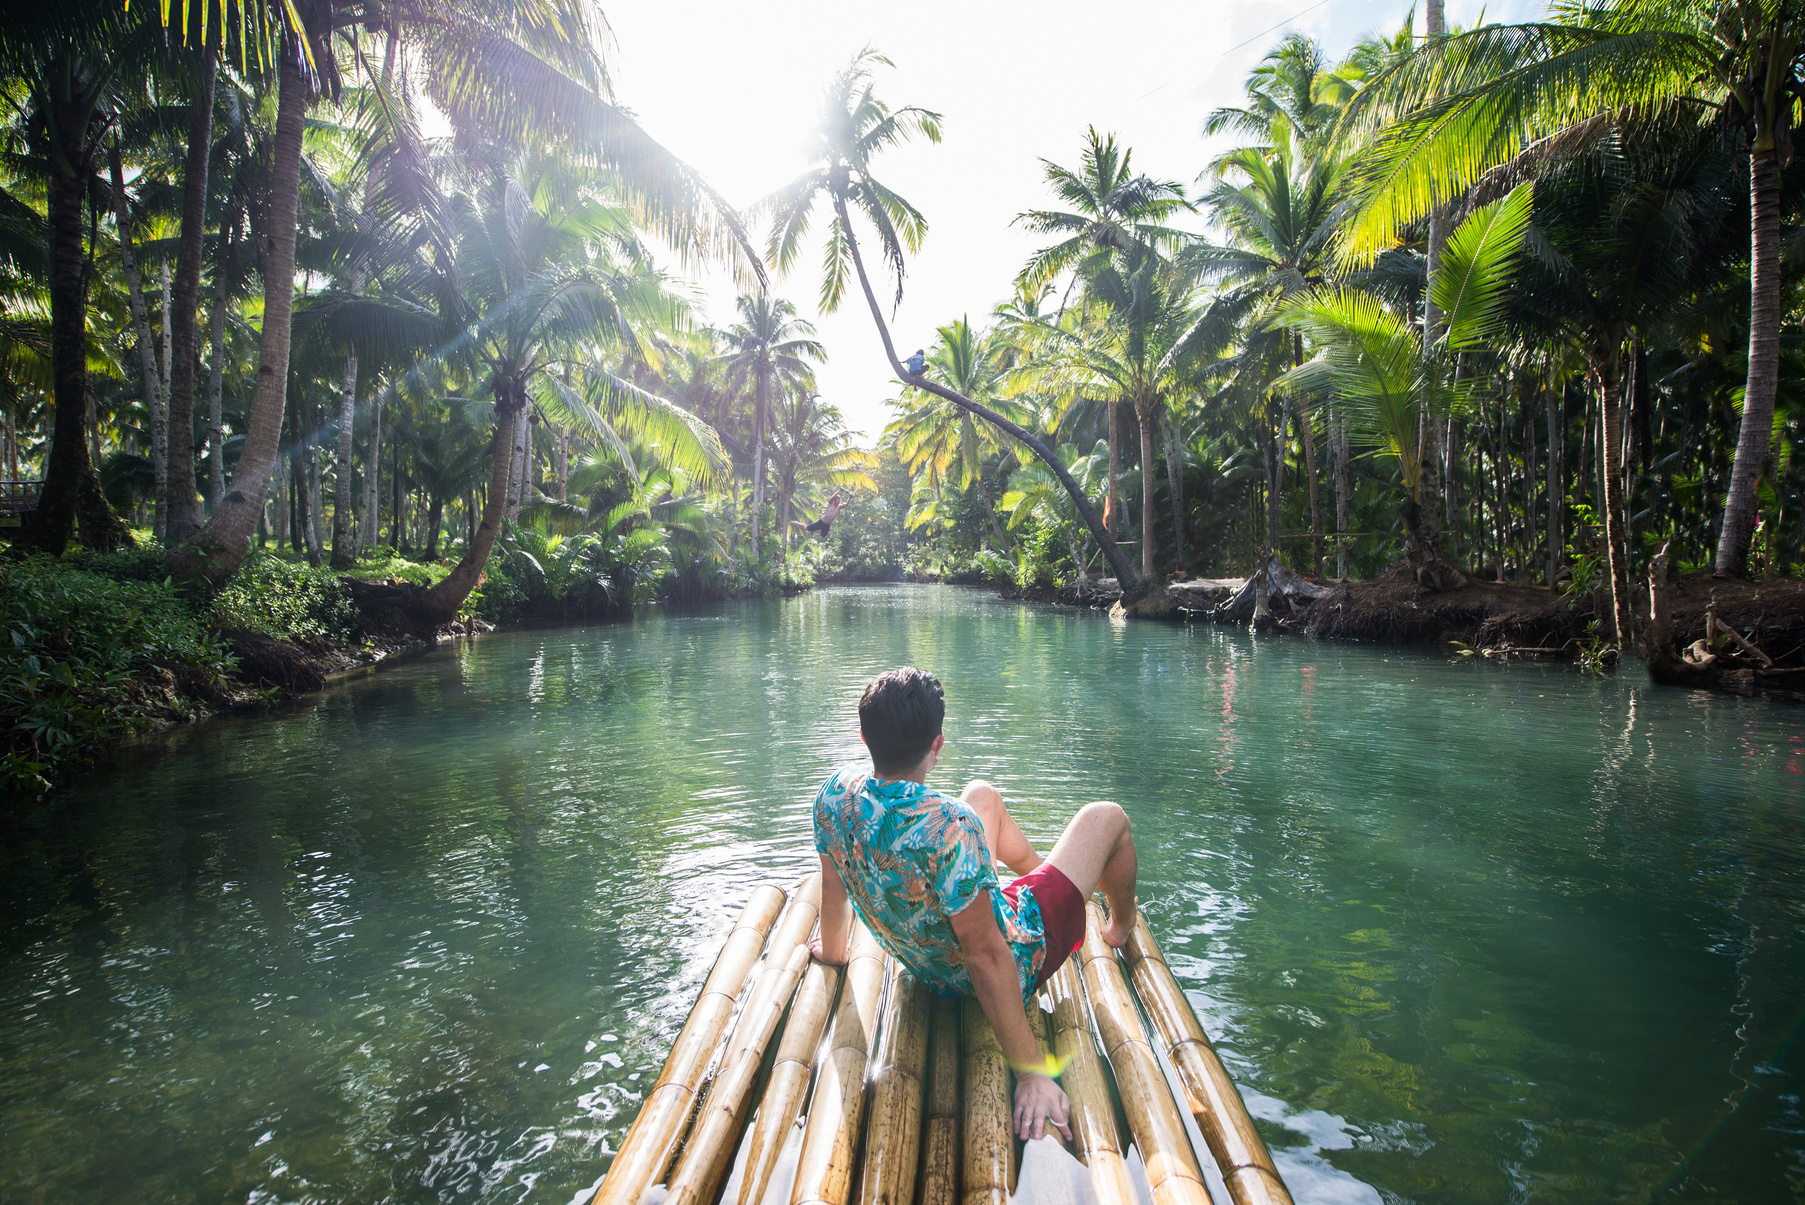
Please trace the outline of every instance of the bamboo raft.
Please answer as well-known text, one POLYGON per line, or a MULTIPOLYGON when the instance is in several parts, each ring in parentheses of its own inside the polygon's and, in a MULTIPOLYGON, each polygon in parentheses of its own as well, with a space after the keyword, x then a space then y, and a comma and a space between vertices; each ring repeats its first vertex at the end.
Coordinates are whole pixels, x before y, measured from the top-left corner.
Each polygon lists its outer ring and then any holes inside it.
MULTIPOLYGON (((938 997, 897 965, 856 921, 850 959, 844 969, 813 962, 808 949, 820 905, 820 875, 810 875, 790 895, 770 884, 754 890, 590 1205, 638 1205, 663 1184, 665 1205, 764 1205, 794 1130, 803 1127, 787 1205, 1006 1205, 1017 1186, 1023 1150, 1011 1132, 1012 1075, 977 1001, 938 997)), ((1230 1077, 1142 919, 1125 950, 1112 950, 1099 936, 1102 913, 1092 903, 1083 945, 1041 991, 1037 1040, 1067 1063, 1060 1081, 1071 1102, 1072 1155, 1084 1166, 1097 1205, 1211 1205, 1203 1164, 1184 1122, 1187 1110, 1233 1205, 1290 1205, 1291 1198, 1230 1077)))

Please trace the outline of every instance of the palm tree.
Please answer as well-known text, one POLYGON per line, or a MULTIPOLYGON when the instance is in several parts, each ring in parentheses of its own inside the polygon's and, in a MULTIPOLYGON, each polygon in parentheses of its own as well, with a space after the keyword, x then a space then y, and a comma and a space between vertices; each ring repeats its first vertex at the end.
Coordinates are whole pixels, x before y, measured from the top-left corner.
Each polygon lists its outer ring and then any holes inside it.
POLYGON ((939 114, 913 107, 893 110, 874 94, 872 68, 890 61, 866 49, 828 85, 814 151, 816 167, 760 204, 775 216, 767 253, 780 271, 793 264, 815 203, 825 194, 832 210, 822 290, 823 309, 833 310, 843 296, 849 270, 857 275, 889 362, 898 379, 961 406, 1019 440, 1058 475, 1131 598, 1136 580, 1132 567, 1103 526, 1095 510, 1054 452, 1023 426, 945 385, 908 374, 898 356, 862 258, 850 213, 856 209, 876 233, 881 254, 895 276, 900 301, 906 249, 914 250, 926 228, 920 212, 871 175, 871 160, 880 151, 917 135, 939 141, 939 114))
MULTIPOLYGON (((1207 279, 1221 281, 1251 309, 1244 340, 1243 357, 1281 369, 1302 363, 1302 344, 1295 334, 1270 322, 1271 313, 1296 296, 1323 283, 1331 275, 1333 246, 1345 159, 1329 148, 1307 145, 1299 138, 1288 138, 1269 148, 1244 148, 1226 154, 1217 161, 1218 178, 1203 201, 1229 237, 1225 245, 1200 244, 1185 253, 1185 265, 1207 279)), ((1306 396, 1292 397, 1297 413, 1297 427, 1304 452, 1312 525, 1314 563, 1320 573, 1323 533, 1314 431, 1306 396)), ((1277 489, 1270 496, 1270 538, 1276 535, 1277 489)))
MULTIPOLYGON (((612 98, 592 33, 581 10, 560 5, 554 18, 532 0, 514 0, 476 10, 444 0, 409 0, 370 19, 406 31, 419 45, 431 97, 471 147, 489 140, 515 150, 555 143, 572 159, 586 159, 607 172, 648 227, 668 237, 683 255, 743 256, 744 273, 762 279, 762 268, 731 211, 689 167, 649 137, 612 98)), ((171 565, 182 576, 199 575, 216 582, 229 578, 245 556, 277 457, 287 377, 302 129, 307 110, 318 93, 337 94, 342 86, 327 29, 354 39, 358 28, 348 0, 293 0, 282 11, 297 15, 304 29, 291 31, 277 59, 279 94, 269 203, 265 213, 265 306, 257 390, 235 485, 189 547, 171 550, 171 565)), ((455 573, 428 611, 473 586, 481 563, 468 573, 455 573)), ((497 414, 517 414, 511 403, 497 414)), ((232 0, 241 9, 254 0, 232 0)))
POLYGON ((753 399, 753 449, 752 550, 755 557, 759 554, 765 486, 765 437, 772 405, 786 396, 811 391, 815 379, 809 362, 825 360, 825 350, 813 338, 814 326, 796 316, 794 304, 763 291, 739 296, 737 304, 742 321, 722 333, 729 350, 726 354, 727 388, 742 399, 749 390, 753 399))
MULTIPOLYGON (((1114 135, 1103 137, 1091 126, 1077 172, 1043 159, 1044 179, 1067 209, 1027 211, 1013 221, 1035 234, 1060 236, 1058 241, 1032 255, 1016 278, 1017 291, 1035 291, 1048 286, 1062 272, 1073 271, 1065 298, 1078 283, 1137 249, 1170 250, 1190 237, 1164 224, 1174 214, 1190 210, 1182 185, 1174 181, 1159 181, 1132 171, 1132 150, 1118 147, 1114 135)), ((1120 508, 1116 484, 1121 472, 1117 410, 1112 405, 1107 410, 1110 469, 1106 513, 1112 538, 1120 508)))
POLYGON ((802 392, 793 395, 789 405, 780 405, 774 431, 776 448, 773 459, 780 507, 779 529, 782 533, 782 547, 787 557, 794 508, 796 503, 815 504, 825 490, 876 492, 878 487, 868 473, 879 466, 876 454, 853 445, 855 435, 846 429, 839 408, 820 401, 818 394, 802 392))
POLYGON ((1742 418, 1714 567, 1720 576, 1745 573, 1760 478, 1769 452, 1779 367, 1780 293, 1780 168, 1795 107, 1805 95, 1805 9, 1779 3, 1706 4, 1691 0, 1612 0, 1596 7, 1569 10, 1562 22, 1484 27, 1431 43, 1366 88, 1345 117, 1349 130, 1372 129, 1378 136, 1362 161, 1363 202, 1347 227, 1345 253, 1354 260, 1369 258, 1391 243, 1393 230, 1442 209, 1500 166, 1522 175, 1569 162, 1631 121, 1650 117, 1722 129, 1737 138, 1748 154, 1751 221, 1749 354, 1742 418))
MULTIPOLYGON (((494 407, 495 433, 492 468, 482 519, 464 556, 449 575, 425 593, 414 608, 423 621, 447 622, 476 586, 513 496, 519 496, 524 462, 516 456, 529 402, 566 420, 586 422, 604 440, 613 432, 596 405, 598 401, 676 441, 697 436, 692 416, 597 365, 601 345, 619 341, 632 352, 638 347, 637 325, 675 323, 682 308, 657 276, 637 262, 617 263, 616 255, 637 256, 638 249, 620 210, 580 193, 561 205, 559 182, 503 175, 475 195, 453 197, 449 218, 455 231, 462 311, 459 355, 480 366, 494 407), (588 396, 563 380, 572 363, 584 366, 588 396)), ((718 459, 718 443, 712 455, 700 455, 693 466, 704 479, 718 459)))
POLYGON ((1197 318, 1186 276, 1144 244, 1089 269, 1086 281, 1086 300, 1095 310, 1094 320, 1079 322, 1074 330, 1049 325, 1043 364, 1023 371, 1026 379, 1088 396, 1103 396, 1129 406, 1139 422, 1141 468, 1141 574, 1149 582, 1155 578, 1154 427, 1165 418, 1176 394, 1195 382, 1193 368, 1208 345, 1211 330, 1197 318))
MULTIPOLYGON (((895 405, 907 407, 887 428, 885 437, 894 439, 899 456, 912 475, 925 475, 928 487, 937 490, 949 480, 962 490, 975 488, 1000 549, 1010 552, 1012 543, 1003 530, 983 474, 984 461, 989 456, 1005 457, 1009 452, 995 427, 976 421, 969 410, 934 395, 908 389, 895 405)), ((1026 423, 1032 419, 1026 408, 1004 395, 1007 373, 993 339, 975 333, 967 316, 939 329, 929 362, 937 378, 1016 422, 1026 423)))
POLYGON ((1439 549, 1424 534, 1421 516, 1422 444, 1429 421, 1463 411, 1475 383, 1454 373, 1454 354, 1476 348, 1501 333, 1507 298, 1532 212, 1533 190, 1526 184, 1499 201, 1475 211, 1452 233, 1442 271, 1433 282, 1435 301, 1446 317, 1432 356, 1424 357, 1414 325, 1373 292, 1343 285, 1327 285, 1291 300, 1277 312, 1276 320, 1305 334, 1317 348, 1317 356, 1278 379, 1273 388, 1323 388, 1339 400, 1349 418, 1399 461, 1407 495, 1403 509, 1411 558, 1421 562, 1429 575, 1439 575, 1439 549))

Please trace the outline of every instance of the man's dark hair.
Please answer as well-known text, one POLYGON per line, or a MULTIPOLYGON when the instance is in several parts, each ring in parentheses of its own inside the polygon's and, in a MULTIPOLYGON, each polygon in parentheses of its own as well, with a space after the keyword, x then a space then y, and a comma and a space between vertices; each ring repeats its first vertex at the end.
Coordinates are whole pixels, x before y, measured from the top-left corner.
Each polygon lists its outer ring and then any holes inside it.
POLYGON ((942 731, 945 712, 944 691, 935 676, 914 667, 905 667, 881 673, 867 684, 859 704, 860 727, 876 771, 881 777, 910 769, 921 761, 942 731))

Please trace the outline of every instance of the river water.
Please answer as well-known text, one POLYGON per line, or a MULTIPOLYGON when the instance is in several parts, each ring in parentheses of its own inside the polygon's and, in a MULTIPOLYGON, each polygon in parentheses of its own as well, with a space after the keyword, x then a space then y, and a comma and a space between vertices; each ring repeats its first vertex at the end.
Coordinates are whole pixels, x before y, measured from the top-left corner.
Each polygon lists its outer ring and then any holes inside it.
POLYGON ((951 587, 849 587, 700 614, 652 613, 623 626, 505 634, 397 666, 273 716, 197 724, 112 759, 52 807, 9 829, 0 865, 0 1201, 568 1201, 603 1171, 734 914, 758 881, 791 881, 813 864, 808 802, 829 768, 860 753, 853 704, 866 677, 901 662, 935 669, 949 692, 948 741, 937 784, 983 776, 1002 786, 1032 837, 1051 839, 1070 810, 1096 797, 1123 802, 1136 826, 1147 913, 1302 1202, 1805 1201, 1805 834, 1805 707, 1648 688, 1637 671, 1601 679, 1554 666, 1472 664, 1411 652, 1147 624, 1022 605, 951 587))

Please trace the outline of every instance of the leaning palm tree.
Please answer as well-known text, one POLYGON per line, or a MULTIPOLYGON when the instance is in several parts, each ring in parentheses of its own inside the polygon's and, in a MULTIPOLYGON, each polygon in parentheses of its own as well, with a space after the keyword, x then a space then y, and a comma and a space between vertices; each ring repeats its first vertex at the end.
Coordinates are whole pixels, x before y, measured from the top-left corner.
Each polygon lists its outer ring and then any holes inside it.
MULTIPOLYGON (((1012 545, 997 516, 996 506, 983 474, 985 459, 1006 456, 1009 451, 996 428, 976 420, 970 411, 933 394, 909 389, 896 404, 906 409, 886 428, 885 437, 894 439, 899 456, 912 475, 926 478, 928 486, 936 490, 949 481, 962 490, 975 488, 1000 550, 1010 551, 1012 545)), ((1021 424, 1032 420, 1028 409, 1005 395, 1007 373, 992 339, 975 332, 966 316, 937 330, 938 339, 928 360, 933 372, 953 388, 1021 424)))
POLYGON ((1529 175, 1564 163, 1617 134, 1624 122, 1655 117, 1728 131, 1747 149, 1751 214, 1749 358, 1739 434, 1715 561, 1719 576, 1745 572, 1759 483, 1771 439, 1779 367, 1781 170, 1797 108, 1805 96, 1805 8, 1768 0, 1726 4, 1704 0, 1611 0, 1601 5, 1566 9, 1560 22, 1483 27, 1429 44, 1365 88, 1343 118, 1349 132, 1377 134, 1361 166, 1363 202, 1346 227, 1345 253, 1352 260, 1368 259, 1391 244, 1396 229, 1445 208, 1492 173, 1529 175))
POLYGON ((825 360, 825 349, 813 337, 813 325, 797 317, 794 304, 763 291, 738 298, 740 322, 722 333, 728 348, 725 358, 728 390, 740 397, 750 394, 753 401, 752 551, 755 558, 759 552, 766 481, 765 443, 773 402, 812 390, 814 379, 811 363, 825 360))
MULTIPOLYGON (((479 580, 513 495, 518 496, 528 446, 521 439, 530 403, 559 409, 561 418, 593 422, 599 437, 607 438, 593 400, 616 401, 627 413, 670 421, 675 407, 593 367, 599 347, 620 341, 631 352, 638 344, 637 325, 675 323, 682 309, 654 272, 618 257, 634 250, 624 214, 588 196, 568 206, 557 205, 558 189, 505 175, 475 195, 454 198, 451 208, 462 292, 463 330, 454 342, 458 355, 479 367, 494 405, 495 437, 492 469, 482 519, 460 563, 414 605, 419 619, 443 623, 455 615, 479 580), (563 379, 568 361, 589 364, 597 392, 587 399, 563 379)), ((694 430, 679 418, 674 425, 694 430)))
POLYGON ((1023 443, 1058 476, 1131 597, 1136 579, 1131 565, 1104 527, 1096 511, 1052 449, 1019 423, 941 383, 905 372, 862 257, 851 214, 856 210, 876 234, 881 255, 895 276, 900 303, 906 251, 917 247, 927 224, 918 210, 871 175, 874 155, 917 134, 938 142, 940 115, 911 106, 895 110, 876 96, 871 77, 874 67, 890 61, 866 49, 830 83, 824 98, 823 117, 813 152, 817 166, 760 204, 775 219, 766 252, 780 271, 794 263, 816 204, 825 196, 832 211, 822 289, 823 310, 835 309, 843 296, 849 272, 858 278, 890 365, 899 379, 965 408, 1023 443))

